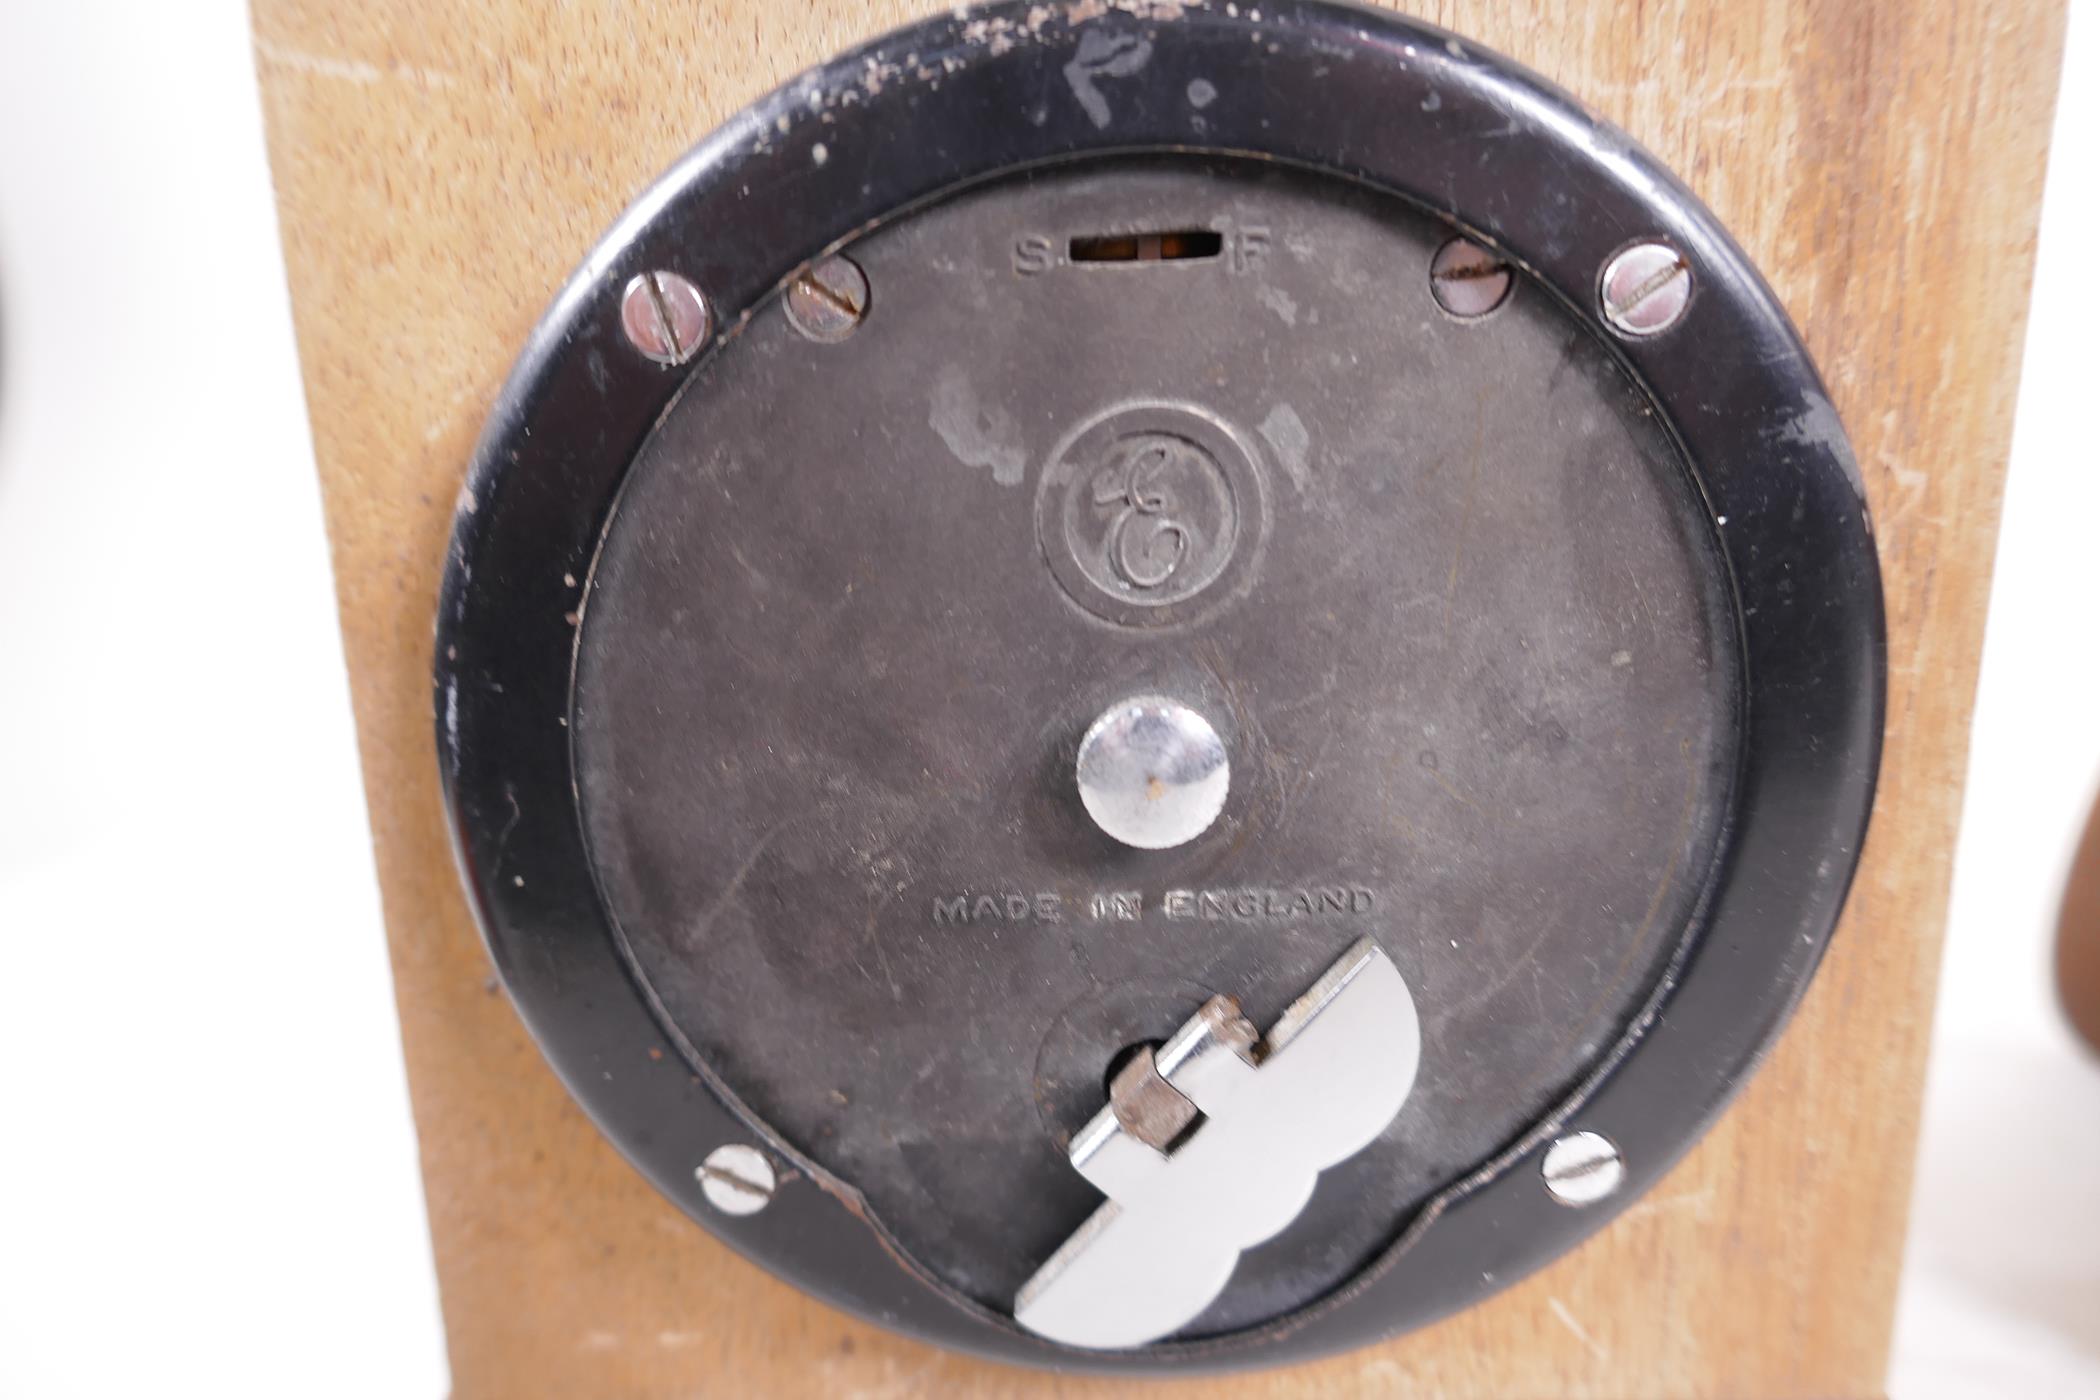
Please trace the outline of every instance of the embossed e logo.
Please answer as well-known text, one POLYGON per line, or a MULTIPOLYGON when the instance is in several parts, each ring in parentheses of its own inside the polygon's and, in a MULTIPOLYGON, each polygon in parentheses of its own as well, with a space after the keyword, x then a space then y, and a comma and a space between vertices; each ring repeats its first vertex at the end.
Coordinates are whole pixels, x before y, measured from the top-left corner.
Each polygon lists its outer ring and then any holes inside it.
POLYGON ((1167 583, 1190 555, 1192 542, 1191 527, 1178 518, 1173 483, 1176 477, 1206 465, 1193 459, 1199 450, 1183 439, 1163 434, 1147 434, 1118 442, 1115 462, 1095 479, 1093 503, 1113 510, 1101 549, 1116 574, 1135 589, 1155 589, 1167 583))

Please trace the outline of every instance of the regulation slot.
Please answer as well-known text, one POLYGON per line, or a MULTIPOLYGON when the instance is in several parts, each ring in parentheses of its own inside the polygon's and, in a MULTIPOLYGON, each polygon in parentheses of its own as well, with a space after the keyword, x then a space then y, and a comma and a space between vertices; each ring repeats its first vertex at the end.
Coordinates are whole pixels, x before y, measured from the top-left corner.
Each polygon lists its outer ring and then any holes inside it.
POLYGON ((1069 260, 1074 264, 1124 264, 1206 260, 1217 258, 1223 252, 1223 235, 1215 230, 1190 229, 1149 233, 1074 236, 1069 243, 1069 260))

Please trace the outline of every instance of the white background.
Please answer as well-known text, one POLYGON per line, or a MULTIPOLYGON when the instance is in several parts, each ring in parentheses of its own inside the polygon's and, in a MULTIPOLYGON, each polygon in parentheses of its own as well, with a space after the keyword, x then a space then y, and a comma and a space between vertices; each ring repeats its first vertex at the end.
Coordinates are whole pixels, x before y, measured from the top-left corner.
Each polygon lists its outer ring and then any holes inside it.
POLYGON ((238 0, 0 1, 0 945, 0 1397, 435 1397, 447 1386, 421 1194, 315 479, 266 165, 245 8, 238 0))
POLYGON ((2100 220, 2100 0, 2073 0, 2019 403, 1978 697, 1891 1383, 1898 1400, 1964 1396, 2100 1396, 2100 1062, 2074 1044, 2054 995, 2051 959, 2061 892, 2078 836, 2100 788, 2100 502, 2100 354, 2092 348, 2100 307, 2091 254, 2100 220))
MULTIPOLYGON (((318 503, 271 204, 244 7, 236 0, 15 3, 0 10, 0 968, 0 1396, 438 1396, 448 1383, 318 503)), ((1898 1397, 2100 1394, 2100 1068, 2073 1048, 2048 988, 2048 938, 2072 841, 2100 782, 2100 458, 2092 429, 2100 306, 2086 252, 2100 217, 2100 7, 2076 0, 1990 629, 1892 1386, 1898 1397)))

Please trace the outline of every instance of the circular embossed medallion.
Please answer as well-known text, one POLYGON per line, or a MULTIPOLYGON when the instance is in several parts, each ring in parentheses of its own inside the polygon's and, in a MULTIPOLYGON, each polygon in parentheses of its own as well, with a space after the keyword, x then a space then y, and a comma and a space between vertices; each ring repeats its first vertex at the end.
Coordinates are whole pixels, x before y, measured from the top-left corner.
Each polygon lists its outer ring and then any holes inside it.
POLYGON ((1052 573, 1074 601, 1099 617, 1128 626, 1164 626, 1188 621, 1235 595, 1250 578, 1265 528, 1265 502, 1253 456, 1230 429, 1206 412, 1179 405, 1147 403, 1119 406, 1087 421, 1052 452, 1038 488, 1036 511, 1039 540, 1052 573))

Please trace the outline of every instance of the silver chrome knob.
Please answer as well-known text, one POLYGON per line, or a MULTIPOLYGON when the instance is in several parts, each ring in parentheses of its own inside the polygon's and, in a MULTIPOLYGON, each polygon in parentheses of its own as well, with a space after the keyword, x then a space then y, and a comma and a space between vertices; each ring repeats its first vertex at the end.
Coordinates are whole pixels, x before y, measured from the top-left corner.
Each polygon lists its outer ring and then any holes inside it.
POLYGON ((1184 844, 1208 829, 1222 810, 1229 787, 1229 764, 1224 744, 1208 720, 1188 706, 1161 696, 1140 696, 1111 705, 1086 731, 1078 751, 1077 778, 1081 801, 1100 830, 1124 844, 1143 849, 1165 849, 1184 844))

